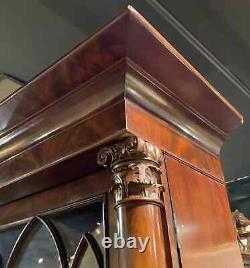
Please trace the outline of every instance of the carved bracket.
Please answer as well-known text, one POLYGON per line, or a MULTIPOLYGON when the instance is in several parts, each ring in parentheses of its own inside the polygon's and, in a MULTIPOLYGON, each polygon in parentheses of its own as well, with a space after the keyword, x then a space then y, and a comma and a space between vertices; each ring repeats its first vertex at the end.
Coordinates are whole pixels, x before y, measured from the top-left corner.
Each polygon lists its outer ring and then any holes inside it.
POLYGON ((243 213, 237 210, 235 210, 232 214, 235 224, 236 229, 237 231, 237 235, 240 248, 243 259, 244 265, 246 267, 250 267, 250 221, 248 218, 247 219, 243 213))
POLYGON ((98 158, 98 164, 110 167, 113 173, 113 190, 115 198, 115 203, 119 204, 124 201, 130 199, 143 199, 160 202, 160 194, 164 187, 160 184, 161 180, 160 176, 161 174, 160 166, 163 158, 161 150, 149 143, 141 139, 134 136, 130 136, 124 140, 113 145, 104 148, 99 151, 98 158))

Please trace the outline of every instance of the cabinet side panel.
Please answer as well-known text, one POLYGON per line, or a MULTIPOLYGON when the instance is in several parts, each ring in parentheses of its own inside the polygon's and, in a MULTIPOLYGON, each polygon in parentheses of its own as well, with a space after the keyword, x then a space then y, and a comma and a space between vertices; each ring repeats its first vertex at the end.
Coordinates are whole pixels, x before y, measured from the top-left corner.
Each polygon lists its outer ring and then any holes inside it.
POLYGON ((168 124, 162 121, 140 108, 136 105, 127 100, 126 101, 126 113, 127 127, 128 131, 135 135, 140 137, 157 146, 163 150, 200 170, 210 175, 220 181, 224 182, 224 176, 222 170, 220 161, 218 156, 209 153, 197 145, 183 134, 176 131, 168 124))
POLYGON ((176 228, 181 260, 183 268, 192 268, 201 267, 214 268, 243 267, 242 261, 238 245, 231 215, 225 186, 181 163, 179 161, 166 156, 166 164, 170 188, 170 191, 175 219, 176 228))

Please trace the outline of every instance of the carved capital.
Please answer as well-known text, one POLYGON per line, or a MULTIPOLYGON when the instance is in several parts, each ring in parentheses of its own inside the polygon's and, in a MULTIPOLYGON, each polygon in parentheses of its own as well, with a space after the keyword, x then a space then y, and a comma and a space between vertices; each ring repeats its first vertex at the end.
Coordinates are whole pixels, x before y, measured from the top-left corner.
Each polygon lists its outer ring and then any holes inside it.
POLYGON ((149 143, 137 137, 132 136, 122 141, 110 146, 101 149, 98 155, 98 163, 103 166, 110 167, 113 173, 113 188, 116 204, 126 201, 138 199, 157 202, 160 201, 160 194, 163 188, 159 181, 161 181, 160 177, 161 173, 160 167, 163 158, 161 150, 149 143))

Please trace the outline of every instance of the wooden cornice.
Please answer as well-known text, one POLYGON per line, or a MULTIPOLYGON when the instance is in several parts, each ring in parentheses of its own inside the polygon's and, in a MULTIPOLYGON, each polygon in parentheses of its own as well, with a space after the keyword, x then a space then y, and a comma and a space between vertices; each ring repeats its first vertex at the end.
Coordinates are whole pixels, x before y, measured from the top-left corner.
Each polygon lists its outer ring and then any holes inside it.
MULTIPOLYGON (((80 175, 82 166, 78 161, 89 161, 93 158, 98 147, 105 143, 120 139, 131 133, 138 134, 139 128, 144 122, 137 122, 138 129, 133 126, 136 116, 131 120, 131 112, 135 110, 139 121, 140 110, 147 115, 148 120, 155 119, 162 128, 169 129, 167 135, 171 136, 172 131, 177 133, 178 137, 185 137, 187 146, 194 146, 197 153, 201 150, 208 151, 210 164, 217 158, 225 137, 242 123, 242 117, 197 71, 138 13, 132 7, 128 7, 125 11, 96 33, 7 99, 0 104, 0 204, 61 183, 80 175), (65 175, 62 179, 62 168, 65 175), (63 169, 61 163, 65 163, 63 169), (30 184, 31 179, 34 183, 30 184)), ((190 155, 173 151, 173 153, 214 176, 222 178, 220 171, 211 172, 209 166, 199 166, 190 155)), ((91 163, 84 166, 86 174, 98 169, 97 164, 91 163)))
POLYGON ((134 62, 153 77, 180 100, 188 106, 203 118, 224 133, 228 133, 239 126, 242 121, 242 117, 183 57, 139 14, 131 7, 129 6, 124 12, 92 36, 69 53, 11 96, 1 103, 0 108, 1 136, 2 135, 34 116, 45 108, 66 95, 82 83, 88 81, 96 75, 123 58, 128 58, 134 62), (222 112, 214 115, 213 111, 218 109, 222 112))

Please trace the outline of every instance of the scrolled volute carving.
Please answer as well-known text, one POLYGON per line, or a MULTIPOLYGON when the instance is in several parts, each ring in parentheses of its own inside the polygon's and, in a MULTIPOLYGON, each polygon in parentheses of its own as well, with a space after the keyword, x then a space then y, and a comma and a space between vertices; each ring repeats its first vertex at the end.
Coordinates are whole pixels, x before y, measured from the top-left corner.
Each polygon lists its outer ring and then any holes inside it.
POLYGON ((100 150, 98 154, 98 164, 105 166, 111 166, 115 165, 118 161, 122 161, 127 158, 138 158, 143 157, 149 160, 151 160, 159 164, 160 165, 162 161, 162 153, 160 149, 159 149, 155 146, 141 139, 134 136, 130 136, 124 140, 113 145, 109 146, 108 146, 100 150))
POLYGON ((160 167, 163 158, 161 150, 149 143, 137 137, 132 136, 122 141, 110 146, 101 149, 98 155, 98 163, 101 165, 110 167, 113 173, 113 190, 116 203, 128 198, 132 199, 135 198, 143 199, 160 200, 160 194, 163 189, 162 185, 160 184, 161 178, 160 179, 161 171, 160 167))

